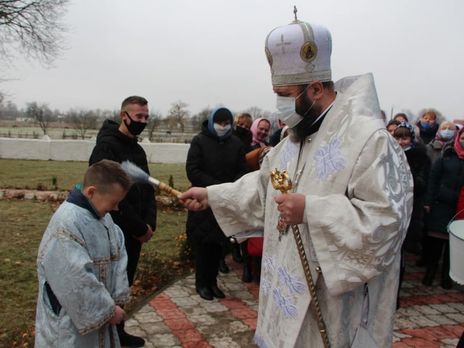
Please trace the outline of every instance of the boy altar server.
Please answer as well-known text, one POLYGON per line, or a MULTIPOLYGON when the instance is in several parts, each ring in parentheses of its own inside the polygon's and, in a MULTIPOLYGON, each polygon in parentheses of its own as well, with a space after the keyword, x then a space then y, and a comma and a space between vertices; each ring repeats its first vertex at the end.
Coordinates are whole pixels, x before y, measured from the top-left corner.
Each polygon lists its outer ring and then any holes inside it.
POLYGON ((52 217, 41 241, 37 262, 39 283, 39 291, 37 305, 35 347, 45 348, 82 347, 120 347, 119 341, 115 325, 123 319, 124 312, 120 306, 129 300, 129 289, 126 271, 127 259, 122 231, 113 221, 109 212, 118 209, 118 204, 125 196, 130 187, 130 180, 118 163, 106 159, 91 165, 85 174, 82 191, 76 188, 70 194, 68 198, 58 209, 52 217))

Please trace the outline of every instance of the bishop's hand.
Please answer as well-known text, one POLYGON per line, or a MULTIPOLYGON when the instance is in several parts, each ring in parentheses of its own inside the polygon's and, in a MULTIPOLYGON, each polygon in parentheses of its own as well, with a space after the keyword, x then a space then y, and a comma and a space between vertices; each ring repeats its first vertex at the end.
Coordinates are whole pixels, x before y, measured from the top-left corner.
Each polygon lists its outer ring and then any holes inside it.
POLYGON ((303 221, 305 209, 305 195, 298 193, 286 193, 277 195, 274 199, 278 206, 278 210, 280 213, 280 218, 284 224, 290 225, 301 224, 303 221))
POLYGON ((179 200, 188 210, 195 211, 199 211, 207 209, 209 207, 208 202, 208 197, 207 188, 193 187, 188 190, 179 196, 179 200))

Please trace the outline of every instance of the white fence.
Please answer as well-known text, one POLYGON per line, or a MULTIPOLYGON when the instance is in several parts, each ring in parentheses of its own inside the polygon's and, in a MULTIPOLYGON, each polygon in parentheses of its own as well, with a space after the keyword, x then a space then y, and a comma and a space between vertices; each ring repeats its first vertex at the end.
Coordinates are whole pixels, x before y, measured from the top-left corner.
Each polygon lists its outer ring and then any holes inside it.
MULTIPOLYGON (((28 139, 6 138, 0 138, 0 158, 9 159, 24 159, 47 160, 72 161, 88 161, 90 155, 95 145, 95 141, 79 140, 50 140, 47 136, 43 139, 28 139)), ((190 144, 160 143, 155 143, 143 142, 140 143, 146 152, 148 161, 152 163, 185 163, 190 144)))

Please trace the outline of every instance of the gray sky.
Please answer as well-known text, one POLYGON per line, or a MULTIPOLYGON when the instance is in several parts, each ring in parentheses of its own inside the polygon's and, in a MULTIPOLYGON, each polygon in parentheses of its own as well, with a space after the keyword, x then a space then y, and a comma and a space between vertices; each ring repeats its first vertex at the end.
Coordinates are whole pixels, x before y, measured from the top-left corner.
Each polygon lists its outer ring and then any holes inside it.
POLYGON ((15 67, 8 70, 8 77, 16 79, 2 83, 2 89, 9 94, 9 98, 20 106, 31 101, 48 103, 50 107, 65 110, 72 107, 116 109, 126 96, 136 94, 149 98, 151 110, 166 113, 173 102, 181 100, 187 103, 190 111, 195 113, 208 106, 224 105, 234 111, 239 111, 255 106, 274 112, 275 99, 271 86, 269 69, 264 53, 264 40, 270 29, 293 21, 293 4, 297 6, 299 19, 324 25, 331 31, 333 41, 332 68, 334 81, 346 76, 370 72, 374 74, 381 106, 389 116, 392 107, 397 112, 406 110, 416 113, 426 107, 435 107, 447 118, 464 118, 463 92, 460 83, 464 75, 464 0, 359 0, 339 1, 225 0, 73 0, 65 20, 69 30, 66 39, 68 48, 49 70, 36 63, 18 61, 15 67))

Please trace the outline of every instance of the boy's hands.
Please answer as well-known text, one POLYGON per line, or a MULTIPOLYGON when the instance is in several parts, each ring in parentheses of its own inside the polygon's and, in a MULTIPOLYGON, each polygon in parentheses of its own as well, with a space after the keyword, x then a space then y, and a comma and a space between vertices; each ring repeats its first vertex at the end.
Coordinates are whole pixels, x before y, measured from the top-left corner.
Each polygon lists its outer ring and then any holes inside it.
POLYGON ((120 323, 125 318, 126 314, 125 312, 120 306, 116 305, 114 314, 111 318, 109 322, 110 324, 115 325, 120 323))

